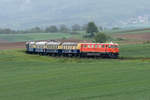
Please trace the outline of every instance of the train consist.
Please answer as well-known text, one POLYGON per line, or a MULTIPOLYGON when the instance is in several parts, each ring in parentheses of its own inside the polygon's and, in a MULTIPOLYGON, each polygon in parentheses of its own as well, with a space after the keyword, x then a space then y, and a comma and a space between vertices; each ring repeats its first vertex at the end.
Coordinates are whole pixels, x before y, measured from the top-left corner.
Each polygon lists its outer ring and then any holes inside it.
POLYGON ((119 54, 119 50, 118 45, 117 43, 81 43, 69 42, 65 42, 61 43, 63 42, 49 41, 51 42, 46 41, 42 41, 40 42, 26 42, 26 49, 27 53, 33 53, 43 55, 60 56, 69 56, 73 57, 71 56, 86 57, 102 57, 117 58, 119 54))

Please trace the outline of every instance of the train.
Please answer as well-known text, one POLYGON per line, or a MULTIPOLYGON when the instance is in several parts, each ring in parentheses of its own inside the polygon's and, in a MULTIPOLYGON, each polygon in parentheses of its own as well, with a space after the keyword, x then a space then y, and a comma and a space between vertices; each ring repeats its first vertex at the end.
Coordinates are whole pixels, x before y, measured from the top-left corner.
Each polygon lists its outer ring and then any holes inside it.
POLYGON ((28 41, 30 42, 26 42, 26 52, 32 54, 48 55, 53 56, 62 56, 69 57, 67 56, 72 57, 103 57, 114 58, 118 58, 119 54, 119 45, 116 43, 85 43, 71 42, 67 42, 51 41, 28 41))

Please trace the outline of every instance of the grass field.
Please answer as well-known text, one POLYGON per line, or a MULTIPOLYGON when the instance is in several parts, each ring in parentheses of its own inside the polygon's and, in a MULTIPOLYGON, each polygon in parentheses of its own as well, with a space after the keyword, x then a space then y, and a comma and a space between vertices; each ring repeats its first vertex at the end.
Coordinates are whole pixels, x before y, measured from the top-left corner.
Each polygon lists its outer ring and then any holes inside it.
MULTIPOLYGON (((83 39, 83 35, 85 35, 85 32, 81 31, 79 33, 81 34, 72 35, 68 33, 35 33, 19 34, 0 34, 0 40, 4 40, 10 42, 22 42, 32 40, 32 41, 35 40, 49 40, 54 39, 52 40, 57 39, 64 39, 68 38, 81 39, 81 40, 83 39)), ((117 30, 106 30, 103 32, 111 36, 115 35, 126 34, 126 33, 129 34, 139 34, 150 33, 150 29, 140 29, 130 30, 121 29, 117 30)))
POLYGON ((125 45, 120 47, 121 53, 120 51, 121 57, 126 59, 89 59, 67 58, 55 58, 46 56, 42 56, 25 54, 23 50, 10 50, 0 51, 0 100, 149 100, 150 98, 150 77, 149 79, 150 73, 150 54, 149 52, 150 48, 150 44, 142 44, 144 45, 138 44, 140 45, 125 45))
POLYGON ((135 34, 146 33, 150 33, 150 28, 146 28, 144 29, 124 29, 112 30, 108 30, 104 31, 105 33, 110 34, 135 34))
POLYGON ((72 35, 68 33, 29 33, 27 34, 0 34, 0 39, 10 42, 19 42, 33 40, 31 41, 36 40, 43 40, 58 39, 62 39, 74 37, 75 38, 82 38, 82 35, 81 34, 73 35, 72 35))

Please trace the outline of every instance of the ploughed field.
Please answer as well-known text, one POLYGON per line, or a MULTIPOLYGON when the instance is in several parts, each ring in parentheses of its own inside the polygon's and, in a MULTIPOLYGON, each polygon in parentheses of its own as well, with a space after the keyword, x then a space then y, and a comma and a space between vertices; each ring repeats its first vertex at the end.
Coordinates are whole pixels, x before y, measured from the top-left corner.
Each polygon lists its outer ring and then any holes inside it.
POLYGON ((0 53, 0 99, 3 100, 149 100, 150 98, 150 77, 149 79, 150 73, 150 46, 149 42, 144 44, 120 45, 120 59, 93 59, 81 58, 83 59, 75 58, 61 58, 45 56, 34 55, 26 54, 25 50, 21 49, 15 50, 1 50, 0 53))

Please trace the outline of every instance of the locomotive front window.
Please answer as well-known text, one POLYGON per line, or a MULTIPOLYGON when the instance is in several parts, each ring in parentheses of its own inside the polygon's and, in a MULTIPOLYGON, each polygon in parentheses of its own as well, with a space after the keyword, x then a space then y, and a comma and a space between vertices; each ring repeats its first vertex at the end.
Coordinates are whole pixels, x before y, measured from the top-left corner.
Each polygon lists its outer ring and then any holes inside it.
POLYGON ((101 45, 99 45, 99 48, 101 48, 101 45))
POLYGON ((95 48, 97 48, 97 45, 95 45, 95 48))
POLYGON ((118 46, 116 45, 112 45, 111 48, 118 48, 118 46))
POLYGON ((92 48, 94 48, 94 45, 92 45, 92 48))
POLYGON ((105 48, 105 45, 102 45, 102 48, 105 48))
POLYGON ((82 47, 86 48, 88 46, 85 45, 82 47))

